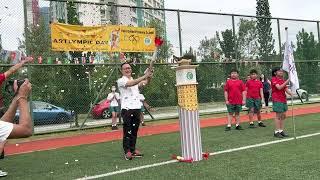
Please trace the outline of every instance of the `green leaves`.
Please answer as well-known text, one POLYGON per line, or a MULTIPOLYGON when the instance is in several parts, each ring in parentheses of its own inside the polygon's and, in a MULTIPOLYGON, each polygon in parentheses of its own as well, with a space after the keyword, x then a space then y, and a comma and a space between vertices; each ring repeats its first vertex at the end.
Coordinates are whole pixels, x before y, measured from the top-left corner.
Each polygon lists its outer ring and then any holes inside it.
MULTIPOLYGON (((271 23, 271 19, 263 18, 257 18, 257 19, 258 41, 260 46, 259 47, 259 54, 263 61, 264 60, 271 60, 270 56, 271 56, 274 49, 274 45, 275 39, 274 41, 272 32, 271 23)), ((258 16, 271 17, 271 14, 269 8, 269 4, 268 0, 257 0, 256 15, 258 16)))

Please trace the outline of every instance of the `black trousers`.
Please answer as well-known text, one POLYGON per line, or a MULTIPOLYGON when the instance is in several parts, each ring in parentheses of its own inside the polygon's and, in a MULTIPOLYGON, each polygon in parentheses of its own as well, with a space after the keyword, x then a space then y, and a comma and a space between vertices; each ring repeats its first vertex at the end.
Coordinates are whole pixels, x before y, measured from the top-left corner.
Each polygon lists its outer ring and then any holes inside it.
POLYGON ((137 139, 137 135, 140 123, 140 116, 141 110, 139 109, 131 109, 127 110, 122 108, 121 115, 123 119, 123 149, 125 153, 129 152, 129 151, 133 153, 135 150, 136 143, 137 139))
POLYGON ((270 94, 269 92, 264 92, 264 96, 265 104, 267 107, 268 105, 270 94))

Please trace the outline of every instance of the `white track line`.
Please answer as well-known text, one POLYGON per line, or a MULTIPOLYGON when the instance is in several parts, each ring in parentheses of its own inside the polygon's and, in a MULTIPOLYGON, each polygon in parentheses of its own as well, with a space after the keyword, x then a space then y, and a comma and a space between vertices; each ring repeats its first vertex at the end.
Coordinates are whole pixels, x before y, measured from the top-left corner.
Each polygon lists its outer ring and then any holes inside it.
MULTIPOLYGON (((76 180, 87 180, 100 178, 114 175, 119 174, 123 174, 123 173, 135 171, 148 168, 160 166, 164 165, 179 162, 176 160, 172 160, 168 161, 146 165, 133 168, 126 169, 120 170, 98 175, 90 176, 79 178, 76 180)), ((244 150, 252 148, 264 146, 274 144, 290 141, 295 139, 293 138, 288 138, 284 139, 266 142, 253 145, 245 146, 237 148, 230 149, 222 151, 214 152, 215 153, 210 153, 210 157, 211 155, 215 155, 227 153, 244 150)), ((320 132, 319 132, 317 133, 303 135, 296 138, 299 139, 315 136, 320 135, 320 132)))

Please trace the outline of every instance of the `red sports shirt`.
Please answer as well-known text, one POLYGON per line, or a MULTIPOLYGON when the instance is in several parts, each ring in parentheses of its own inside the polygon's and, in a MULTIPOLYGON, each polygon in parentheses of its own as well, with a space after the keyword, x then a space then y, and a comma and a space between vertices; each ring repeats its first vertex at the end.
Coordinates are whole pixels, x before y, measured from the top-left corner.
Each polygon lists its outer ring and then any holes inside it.
POLYGON ((245 91, 245 87, 244 83, 240 80, 234 80, 230 79, 226 81, 226 86, 225 84, 224 89, 228 94, 228 100, 230 104, 237 105, 242 105, 243 95, 242 97, 242 92, 245 91))
POLYGON ((284 83, 286 81, 282 79, 277 77, 272 77, 271 81, 272 91, 272 101, 275 102, 287 103, 285 91, 286 91, 287 87, 282 88, 284 89, 278 90, 276 87, 277 84, 280 85, 284 83))
POLYGON ((247 92, 247 98, 257 99, 261 99, 260 93, 260 89, 264 88, 263 87, 263 86, 262 82, 256 79, 255 80, 251 79, 246 82, 247 92))

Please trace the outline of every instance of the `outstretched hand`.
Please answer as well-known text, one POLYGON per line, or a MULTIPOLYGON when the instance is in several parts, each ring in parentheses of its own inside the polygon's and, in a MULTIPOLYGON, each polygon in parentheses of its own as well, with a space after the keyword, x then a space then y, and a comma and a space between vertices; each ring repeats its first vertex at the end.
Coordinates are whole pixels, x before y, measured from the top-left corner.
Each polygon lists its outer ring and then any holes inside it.
POLYGON ((148 68, 145 70, 145 74, 146 78, 151 78, 153 75, 153 67, 152 69, 148 68))
POLYGON ((26 57, 25 59, 20 62, 23 64, 28 63, 33 61, 33 58, 31 57, 26 57))
POLYGON ((18 97, 26 97, 26 99, 29 95, 31 91, 32 87, 32 86, 28 79, 25 79, 24 83, 21 85, 19 89, 18 88, 17 80, 15 80, 14 84, 14 88, 16 92, 18 89, 17 96, 18 97))

